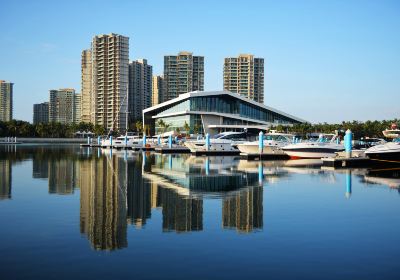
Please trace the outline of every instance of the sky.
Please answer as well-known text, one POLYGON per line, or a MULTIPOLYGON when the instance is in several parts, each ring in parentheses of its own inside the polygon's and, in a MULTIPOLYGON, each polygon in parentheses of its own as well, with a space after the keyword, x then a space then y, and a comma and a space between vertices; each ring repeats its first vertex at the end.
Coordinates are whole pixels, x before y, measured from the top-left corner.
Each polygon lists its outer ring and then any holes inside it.
POLYGON ((174 1, 137 0, 95 1, 87 0, 45 1, 0 0, 0 79, 14 82, 14 118, 32 121, 33 104, 48 101, 50 89, 71 87, 81 92, 81 51, 90 47, 92 37, 99 34, 117 33, 130 38, 130 60, 146 58, 153 67, 153 74, 162 74, 164 55, 176 54, 180 51, 189 51, 205 57, 205 90, 223 90, 223 58, 248 53, 265 59, 264 104, 314 123, 321 122, 361 121, 400 118, 400 1, 337 0, 299 1, 233 1, 202 0, 198 1, 174 1))

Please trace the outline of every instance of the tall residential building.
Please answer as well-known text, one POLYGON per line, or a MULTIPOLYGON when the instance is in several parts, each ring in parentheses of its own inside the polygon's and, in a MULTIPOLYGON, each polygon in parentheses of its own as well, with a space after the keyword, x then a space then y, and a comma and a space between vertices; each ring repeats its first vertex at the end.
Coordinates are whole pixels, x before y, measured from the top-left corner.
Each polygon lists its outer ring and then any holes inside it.
POLYGON ((92 91, 93 104, 92 115, 93 117, 92 122, 108 129, 117 130, 125 130, 126 126, 126 114, 128 102, 127 94, 128 82, 129 46, 129 38, 116 34, 111 33, 107 35, 101 35, 95 36, 92 40, 92 91))
POLYGON ((155 75, 152 79, 152 106, 158 105, 158 104, 162 103, 164 99, 165 87, 165 81, 163 76, 155 75))
POLYGON ((142 112, 143 110, 152 106, 152 66, 147 64, 147 59, 138 59, 140 60, 133 61, 129 63, 129 98, 128 102, 129 120, 131 124, 139 120, 140 122, 142 119, 142 112))
POLYGON ((92 50, 83 50, 81 57, 81 88, 82 92, 81 105, 81 121, 86 123, 93 122, 92 115, 93 100, 92 99, 92 50))
POLYGON ((44 123, 48 123, 49 121, 49 102, 42 102, 44 103, 34 104, 33 107, 33 124, 44 123))
POLYGON ((82 109, 82 94, 77 93, 75 94, 74 105, 74 123, 79 123, 83 120, 81 119, 82 113, 81 115, 82 109))
POLYGON ((0 80, 0 121, 11 121, 13 117, 13 83, 4 81, 5 80, 0 80))
POLYGON ((65 88, 67 89, 50 90, 49 115, 49 122, 59 122, 64 124, 77 123, 80 121, 80 114, 81 114, 80 110, 81 94, 76 94, 74 89, 65 88))
POLYGON ((264 102, 264 58, 254 58, 254 56, 250 54, 242 54, 237 57, 233 57, 225 58, 224 63, 224 90, 240 94, 252 100, 262 103, 264 102))
POLYGON ((176 56, 164 56, 164 75, 166 88, 165 90, 164 101, 170 100, 177 97, 181 94, 193 91, 204 91, 204 56, 194 56, 189 52, 181 52, 176 56))

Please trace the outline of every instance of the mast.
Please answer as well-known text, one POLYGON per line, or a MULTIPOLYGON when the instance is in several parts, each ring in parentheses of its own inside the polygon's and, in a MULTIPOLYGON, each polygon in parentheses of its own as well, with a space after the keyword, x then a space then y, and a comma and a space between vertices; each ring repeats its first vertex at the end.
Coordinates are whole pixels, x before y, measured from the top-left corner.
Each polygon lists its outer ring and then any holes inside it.
POLYGON ((129 98, 129 90, 128 83, 129 83, 128 81, 126 88, 126 101, 127 99, 126 104, 125 116, 126 120, 126 135, 127 137, 128 129, 128 116, 129 110, 128 112, 129 98))

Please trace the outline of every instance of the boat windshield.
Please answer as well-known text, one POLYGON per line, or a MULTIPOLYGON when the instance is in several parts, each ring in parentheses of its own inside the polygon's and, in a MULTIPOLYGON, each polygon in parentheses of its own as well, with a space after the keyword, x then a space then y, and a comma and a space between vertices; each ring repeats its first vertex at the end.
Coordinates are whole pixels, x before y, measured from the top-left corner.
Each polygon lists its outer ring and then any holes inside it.
POLYGON ((393 142, 398 143, 400 143, 400 137, 393 139, 393 142))
POLYGON ((212 138, 217 139, 234 139, 232 140, 241 139, 246 139, 246 133, 240 133, 228 134, 220 133, 222 134, 217 134, 212 137, 212 138))
POLYGON ((277 141, 283 142, 287 142, 289 141, 287 137, 285 137, 282 135, 267 135, 269 134, 265 135, 264 140, 277 141))

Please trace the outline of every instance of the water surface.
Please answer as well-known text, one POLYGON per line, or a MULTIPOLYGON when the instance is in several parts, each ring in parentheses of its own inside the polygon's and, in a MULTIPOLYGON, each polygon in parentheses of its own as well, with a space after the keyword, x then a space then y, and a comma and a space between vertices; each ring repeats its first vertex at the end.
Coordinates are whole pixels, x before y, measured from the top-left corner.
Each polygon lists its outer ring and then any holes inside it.
POLYGON ((278 161, 251 162, 235 157, 195 157, 188 155, 164 155, 135 152, 112 152, 76 146, 50 145, 0 146, 0 258, 2 279, 112 279, 118 277, 142 279, 278 279, 399 279, 400 239, 400 182, 398 170, 375 171, 371 170, 324 170, 314 162, 278 161))

